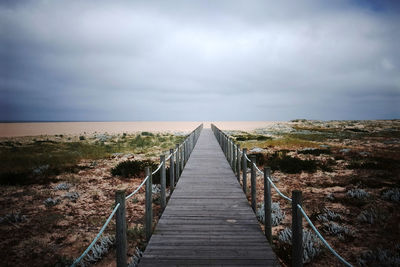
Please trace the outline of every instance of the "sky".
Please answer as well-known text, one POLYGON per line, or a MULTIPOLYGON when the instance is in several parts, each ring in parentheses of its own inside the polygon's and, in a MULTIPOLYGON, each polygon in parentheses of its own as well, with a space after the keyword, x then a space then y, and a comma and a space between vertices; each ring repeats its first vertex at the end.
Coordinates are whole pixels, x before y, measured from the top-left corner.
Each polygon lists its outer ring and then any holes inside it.
POLYGON ((261 1, 210 0, 200 1, 113 1, 35 0, 29 1, 1 0, 0 5, 0 121, 231 121, 254 120, 276 121, 302 118, 324 120, 347 119, 400 119, 400 1, 349 0, 261 1))

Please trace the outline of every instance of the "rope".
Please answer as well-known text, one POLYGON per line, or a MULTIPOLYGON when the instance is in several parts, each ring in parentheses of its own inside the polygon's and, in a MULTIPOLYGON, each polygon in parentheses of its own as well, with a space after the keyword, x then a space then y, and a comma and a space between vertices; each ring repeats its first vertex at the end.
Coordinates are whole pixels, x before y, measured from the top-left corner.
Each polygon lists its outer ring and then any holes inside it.
POLYGON ((247 154, 245 154, 245 157, 249 163, 250 162, 252 161, 248 158, 247 154))
POLYGON ((167 161, 168 161, 174 153, 172 153, 164 160, 167 161))
MULTIPOLYGON (((274 188, 279 195, 287 200, 291 202, 292 200, 292 199, 283 194, 276 186, 270 178, 271 177, 267 177, 267 178, 269 182, 274 188)), ((260 174, 264 175, 264 172, 259 169, 255 163, 254 165, 256 169, 260 174)))
POLYGON ((302 214, 319 238, 324 244, 332 253, 335 256, 344 264, 347 266, 352 267, 352 265, 340 256, 327 242, 322 236, 305 212, 302 207, 298 204, 297 205, 298 208, 302 214))
POLYGON ((152 175, 156 174, 160 169, 163 164, 163 162, 161 162, 156 170, 152 172, 152 175))
POLYGON ((107 226, 110 222, 112 218, 118 209, 120 205, 120 203, 118 203, 114 208, 112 212, 99 232, 92 242, 82 254, 80 257, 75 260, 71 266, 71 267, 75 267, 86 255, 97 241, 101 235, 104 231, 107 226))
POLYGON ((126 196, 125 200, 128 200, 130 198, 139 191, 139 190, 145 183, 149 177, 150 176, 146 176, 144 180, 142 182, 137 189, 127 196, 126 196))

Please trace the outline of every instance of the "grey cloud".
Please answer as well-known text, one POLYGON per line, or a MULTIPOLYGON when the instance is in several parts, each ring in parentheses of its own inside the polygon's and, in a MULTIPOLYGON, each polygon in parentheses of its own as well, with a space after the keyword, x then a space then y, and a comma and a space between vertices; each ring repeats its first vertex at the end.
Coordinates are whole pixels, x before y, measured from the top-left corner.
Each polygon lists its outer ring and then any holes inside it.
POLYGON ((241 120, 245 119, 266 120, 286 120, 301 116, 320 119, 351 118, 399 118, 400 112, 394 102, 400 97, 400 59, 397 46, 400 40, 399 7, 387 0, 378 5, 356 1, 307 1, 254 2, 242 1, 100 1, 92 2, 56 1, 22 1, 15 5, 9 2, 0 6, 0 58, 3 63, 0 69, 1 120, 241 120))

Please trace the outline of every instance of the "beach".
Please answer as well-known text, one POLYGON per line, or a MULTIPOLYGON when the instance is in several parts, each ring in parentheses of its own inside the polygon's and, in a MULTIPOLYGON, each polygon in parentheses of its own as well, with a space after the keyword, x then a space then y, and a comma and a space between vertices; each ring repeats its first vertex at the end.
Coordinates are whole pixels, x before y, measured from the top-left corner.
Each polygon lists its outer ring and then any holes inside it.
POLYGON ((26 136, 49 135, 58 135, 62 134, 67 135, 76 135, 94 133, 107 133, 111 134, 124 133, 132 133, 144 131, 159 132, 189 132, 196 128, 199 124, 204 123, 204 128, 210 128, 211 123, 216 124, 220 129, 227 130, 237 130, 250 131, 259 128, 267 127, 275 122, 261 121, 223 121, 209 122, 187 121, 139 121, 137 122, 46 122, 0 123, 0 137, 19 137, 26 136))

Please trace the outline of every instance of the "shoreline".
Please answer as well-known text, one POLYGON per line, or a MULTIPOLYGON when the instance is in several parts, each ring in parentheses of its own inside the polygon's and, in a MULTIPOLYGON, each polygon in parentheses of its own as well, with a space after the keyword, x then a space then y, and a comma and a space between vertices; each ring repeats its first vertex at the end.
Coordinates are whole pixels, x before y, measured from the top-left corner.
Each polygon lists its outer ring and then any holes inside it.
POLYGON ((199 124, 203 123, 205 128, 210 128, 211 123, 218 125, 220 129, 229 130, 235 129, 240 130, 247 131, 269 126, 279 122, 265 121, 218 121, 214 122, 186 121, 135 121, 133 122, 18 122, 0 123, 0 138, 26 137, 29 136, 52 135, 75 135, 99 133, 107 133, 111 134, 126 133, 133 133, 145 131, 154 132, 167 132, 171 133, 182 132, 189 132, 196 128, 199 124))

